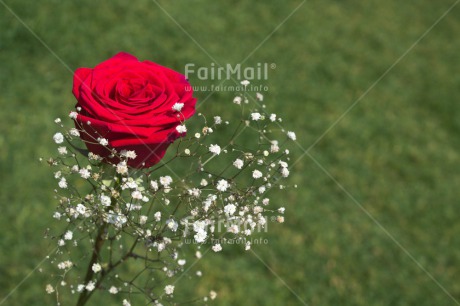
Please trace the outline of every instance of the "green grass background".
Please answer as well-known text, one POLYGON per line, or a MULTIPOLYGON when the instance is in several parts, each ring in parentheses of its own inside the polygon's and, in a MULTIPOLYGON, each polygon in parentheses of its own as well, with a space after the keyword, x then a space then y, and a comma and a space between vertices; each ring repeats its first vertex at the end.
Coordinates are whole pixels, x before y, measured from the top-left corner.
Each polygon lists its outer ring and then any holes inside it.
MULTIPOLYGON (((206 52, 220 64, 236 64, 254 51, 245 64, 252 65, 261 62, 276 63, 276 69, 270 71, 266 101, 269 110, 283 115, 285 127, 296 131, 301 145, 307 149, 365 92, 364 98, 310 150, 310 154, 356 201, 352 199, 307 155, 292 169, 292 181, 300 187, 275 200, 287 207, 286 224, 270 227, 268 246, 255 247, 254 251, 271 269, 267 267, 253 254, 230 249, 217 256, 206 256, 197 266, 205 273, 196 291, 204 295, 210 287, 220 292, 215 305, 302 305, 300 299, 309 305, 456 305, 460 299, 460 202, 460 72, 460 5, 456 7, 438 24, 368 92, 369 88, 453 4, 454 0, 370 1, 307 1, 277 29, 302 1, 159 1, 167 14, 151 1, 56 1, 1 0, 0 8, 0 301, 25 278, 23 282, 1 305, 54 305, 54 300, 44 294, 46 276, 34 269, 51 249, 50 242, 43 239, 45 228, 52 226, 54 180, 49 168, 38 163, 38 157, 53 155, 55 148, 50 137, 55 132, 54 117, 65 117, 75 103, 71 93, 72 71, 81 66, 92 66, 122 50, 182 71, 187 62, 208 67, 212 61, 206 52), (27 29, 26 25, 48 46, 50 51, 27 29), (194 38, 195 42, 179 28, 176 21, 194 38), (5 4, 22 20, 24 25, 6 8, 5 4)), ((219 91, 206 101, 202 110, 224 114, 234 94, 219 91)), ((105 302, 104 298, 95 298, 91 306, 105 302)), ((292 150, 294 158, 301 156, 302 150, 292 150)), ((204 99, 208 93, 197 93, 198 99, 204 99)))

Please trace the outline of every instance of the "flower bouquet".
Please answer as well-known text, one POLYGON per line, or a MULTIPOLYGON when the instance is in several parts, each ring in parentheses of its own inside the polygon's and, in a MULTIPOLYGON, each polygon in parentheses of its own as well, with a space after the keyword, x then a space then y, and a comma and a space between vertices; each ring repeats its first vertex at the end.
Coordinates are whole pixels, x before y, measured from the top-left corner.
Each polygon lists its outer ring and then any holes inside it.
POLYGON ((186 274, 188 279, 199 278, 202 272, 190 275, 190 268, 204 255, 223 251, 230 244, 236 244, 243 250, 250 250, 252 245, 261 242, 252 237, 268 230, 269 222, 284 223, 284 208, 270 202, 270 190, 290 187, 282 183, 288 175, 289 151, 282 146, 290 139, 295 140, 295 134, 280 128, 280 118, 265 111, 264 98, 259 92, 254 96, 245 90, 249 82, 241 81, 241 91, 224 106, 239 114, 238 118, 195 113, 196 100, 188 80, 178 72, 149 61, 141 61, 128 53, 120 53, 92 68, 78 68, 74 74, 73 93, 78 102, 66 121, 74 121, 72 128, 58 117, 55 121, 59 129, 52 138, 57 145, 56 156, 46 160, 53 170, 57 185, 55 192, 58 203, 54 218, 61 221, 46 234, 56 247, 48 259, 52 267, 51 280, 46 286, 46 293, 55 294, 58 305, 64 294, 73 294, 77 306, 86 305, 93 295, 117 295, 122 305, 155 305, 191 302, 205 302, 216 298, 217 294, 213 289, 205 296, 184 296, 176 282, 186 274))

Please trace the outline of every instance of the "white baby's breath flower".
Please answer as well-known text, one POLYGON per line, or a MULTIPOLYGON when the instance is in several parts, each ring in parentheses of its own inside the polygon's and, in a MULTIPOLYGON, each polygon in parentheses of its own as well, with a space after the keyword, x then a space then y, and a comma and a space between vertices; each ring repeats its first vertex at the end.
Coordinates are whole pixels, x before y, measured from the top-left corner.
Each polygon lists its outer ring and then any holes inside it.
POLYGON ((270 151, 273 153, 277 153, 279 150, 280 149, 278 145, 278 141, 274 140, 270 142, 272 143, 271 144, 270 151))
POLYGON ((131 197, 134 199, 141 200, 143 197, 142 193, 138 190, 136 190, 131 193, 131 197))
POLYGON ((264 96, 260 93, 256 93, 256 99, 260 101, 263 101, 264 96))
POLYGON ((287 134, 288 138, 295 141, 296 139, 296 134, 294 132, 290 131, 288 131, 287 134))
POLYGON ((247 80, 244 80, 240 82, 242 84, 240 85, 246 86, 250 84, 251 83, 247 80))
POLYGON ((271 122, 272 120, 272 122, 276 121, 276 119, 277 115, 275 114, 271 114, 269 118, 271 122))
POLYGON ((118 163, 116 167, 116 172, 120 174, 124 174, 128 173, 128 167, 126 162, 124 161, 122 161, 118 163))
POLYGON ((217 293, 215 291, 211 290, 209 294, 209 297, 212 299, 210 300, 214 300, 217 296, 217 293))
POLYGON ((164 290, 167 295, 169 295, 173 294, 175 288, 176 287, 172 285, 168 285, 166 286, 165 286, 164 290))
POLYGON ((209 151, 212 153, 216 155, 219 155, 221 153, 221 149, 219 145, 215 144, 213 144, 209 146, 209 151))
POLYGON ((160 184, 166 187, 167 186, 169 186, 172 182, 173 181, 171 177, 169 176, 163 176, 165 177, 160 177, 159 180, 160 184))
POLYGON ((102 269, 101 265, 98 263, 94 263, 92 266, 92 271, 95 273, 97 273, 101 271, 102 269))
POLYGON ((85 168, 83 168, 79 170, 79 173, 82 178, 87 179, 91 176, 91 174, 89 170, 85 168))
POLYGON ((233 162, 233 166, 234 166, 238 169, 242 169, 243 165, 244 167, 244 163, 241 159, 237 159, 233 162))
POLYGON ((77 112, 73 111, 71 112, 70 112, 69 116, 70 118, 75 120, 77 118, 78 114, 77 112))
POLYGON ((220 125, 222 122, 222 120, 220 116, 215 116, 214 119, 214 121, 216 125, 220 125))
POLYGON ((138 156, 137 155, 134 150, 123 150, 120 152, 121 156, 123 156, 129 159, 134 159, 138 156))
POLYGON ((216 189, 222 192, 225 192, 229 186, 228 182, 226 180, 222 179, 220 180, 219 180, 216 186, 216 189))
POLYGON ((122 306, 131 306, 131 304, 128 300, 124 299, 122 302, 122 306))
POLYGON ((278 210, 279 213, 283 214, 285 212, 285 208, 284 207, 280 207, 278 210))
POLYGON ((153 190, 156 191, 159 189, 159 186, 157 182, 153 180, 153 181, 150 182, 150 185, 153 190))
POLYGON ((118 289, 114 286, 111 286, 109 290, 109 293, 112 294, 116 294, 118 293, 118 289))
POLYGON ((48 294, 50 294, 54 292, 55 291, 52 285, 51 284, 47 284, 45 289, 48 294))
POLYGON ((224 208, 224 212, 228 215, 232 215, 234 214, 236 210, 236 206, 233 204, 227 204, 224 208))
POLYGON ((201 137, 200 133, 195 133, 195 135, 194 135, 196 139, 199 139, 201 137))
POLYGON ((143 225, 146 224, 146 223, 148 219, 148 217, 144 215, 143 215, 139 217, 139 224, 143 225))
POLYGON ((109 144, 107 139, 103 138, 98 138, 99 145, 100 144, 103 146, 107 146, 109 144))
POLYGON ((100 201, 102 205, 107 207, 111 205, 111 201, 110 197, 107 196, 103 194, 101 194, 100 197, 100 201))
POLYGON ((60 155, 64 155, 68 153, 67 148, 63 146, 62 147, 58 147, 58 152, 60 155))
POLYGON ((181 259, 177 261, 180 266, 184 266, 186 264, 186 260, 185 259, 181 259))
POLYGON ((261 115, 260 113, 256 112, 255 113, 251 113, 251 119, 255 121, 256 121, 260 120, 262 116, 261 115))
POLYGON ((207 186, 208 184, 209 183, 205 180, 207 179, 202 179, 200 183, 201 186, 207 186))
POLYGON ((212 249, 214 252, 218 252, 222 250, 222 246, 220 244, 216 244, 212 246, 212 249))
POLYGON ((67 231, 64 235, 64 239, 67 240, 72 240, 73 236, 73 232, 71 231, 67 231))
POLYGON ((233 100, 233 104, 234 103, 238 105, 240 105, 242 101, 242 98, 240 96, 236 96, 233 100))
POLYGON ((160 213, 159 211, 155 213, 154 216, 155 221, 158 222, 161 220, 161 211, 160 213))
POLYGON ((206 231, 202 230, 199 230, 194 236, 194 240, 195 238, 196 242, 201 243, 205 241, 207 236, 207 235, 206 231))
POLYGON ((284 177, 288 177, 290 172, 289 171, 287 168, 283 167, 280 169, 280 172, 283 178, 284 177))
POLYGON ((60 144, 63 143, 64 139, 64 137, 62 133, 58 132, 59 133, 55 133, 53 137, 53 139, 56 144, 60 144))
POLYGON ((180 112, 182 109, 184 105, 184 103, 176 102, 178 103, 176 103, 172 106, 172 110, 177 111, 175 112, 180 112))
POLYGON ((85 214, 87 209, 86 208, 83 204, 82 205, 81 203, 77 205, 75 209, 76 209, 76 210, 79 214, 83 215, 85 214))
POLYGON ((58 186, 63 189, 67 188, 68 187, 66 179, 63 176, 58 183, 58 186))
POLYGON ((261 178, 263 176, 262 172, 258 170, 254 170, 252 174, 253 178, 256 179, 261 178))
POLYGON ((79 137, 80 135, 79 131, 75 128, 73 128, 69 130, 69 134, 76 137, 79 137))
POLYGON ((95 288, 95 283, 92 281, 88 282, 88 283, 85 288, 87 291, 93 291, 95 288))
POLYGON ((181 134, 184 133, 188 132, 187 131, 187 129, 185 125, 178 125, 176 128, 177 132, 181 134))

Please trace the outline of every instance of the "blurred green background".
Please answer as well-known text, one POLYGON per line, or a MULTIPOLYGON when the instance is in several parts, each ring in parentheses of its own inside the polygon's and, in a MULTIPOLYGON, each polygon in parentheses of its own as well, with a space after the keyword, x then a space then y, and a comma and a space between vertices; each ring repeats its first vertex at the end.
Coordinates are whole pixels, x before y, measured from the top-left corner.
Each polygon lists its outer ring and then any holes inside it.
MULTIPOLYGON (((51 249, 49 242, 43 239, 45 229, 52 225, 54 179, 49 168, 38 163, 38 158, 54 155, 55 149, 51 137, 55 131, 54 118, 65 117, 74 104, 71 88, 72 70, 82 66, 91 67, 122 50, 182 71, 186 63, 208 66, 215 60, 220 64, 237 64, 251 54, 245 64, 276 63, 267 80, 266 104, 269 110, 282 115, 286 129, 296 131, 301 145, 307 149, 365 92, 359 103, 308 152, 323 168, 305 155, 292 171, 292 181, 300 187, 275 200, 287 207, 285 225, 271 226, 268 234, 269 246, 254 247, 255 254, 229 250, 215 256, 206 256, 197 266, 205 273, 197 290, 204 295, 211 287, 219 292, 215 305, 454 305, 460 302, 460 207, 460 103, 460 5, 455 7, 368 92, 375 82, 452 6, 454 0, 384 1, 209 1, 116 1, 0 0, 0 203, 0 305, 54 305, 53 299, 44 293, 46 278, 38 269, 31 273, 51 249)), ((234 93, 218 92, 204 102, 202 111, 224 113, 234 93)), ((196 96, 202 101, 210 93, 197 92, 196 96)), ((302 150, 292 150, 294 159, 302 155, 302 150)), ((105 300, 95 298, 92 305, 105 300)))

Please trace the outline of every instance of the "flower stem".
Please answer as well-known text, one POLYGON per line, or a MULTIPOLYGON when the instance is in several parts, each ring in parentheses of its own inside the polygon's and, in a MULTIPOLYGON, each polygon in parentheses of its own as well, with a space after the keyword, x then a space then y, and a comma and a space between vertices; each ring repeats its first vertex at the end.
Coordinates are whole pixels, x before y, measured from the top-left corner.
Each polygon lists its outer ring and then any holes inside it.
MULTIPOLYGON (((94 275, 94 271, 92 269, 93 264, 97 263, 100 252, 105 241, 103 236, 104 236, 107 226, 106 222, 99 227, 98 233, 95 242, 91 259, 88 266, 84 282, 84 286, 90 281, 91 281, 94 275)), ((85 305, 91 296, 93 291, 88 291, 84 289, 80 295, 76 305, 81 306, 85 305)))

